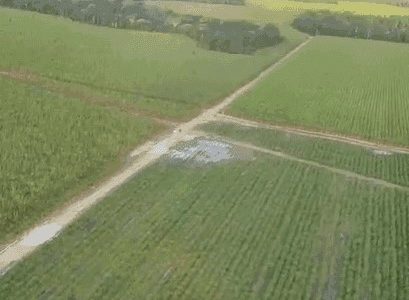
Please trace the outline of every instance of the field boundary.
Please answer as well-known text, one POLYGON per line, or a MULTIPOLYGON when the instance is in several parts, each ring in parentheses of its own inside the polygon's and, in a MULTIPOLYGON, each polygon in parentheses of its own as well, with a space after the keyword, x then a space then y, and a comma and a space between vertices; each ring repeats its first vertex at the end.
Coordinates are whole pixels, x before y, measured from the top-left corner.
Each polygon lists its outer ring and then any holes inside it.
POLYGON ((132 152, 136 158, 129 166, 100 185, 88 195, 83 197, 44 220, 41 224, 34 227, 27 231, 13 242, 5 247, 0 253, 0 276, 5 273, 17 262, 30 254, 41 245, 51 240, 60 233, 63 229, 74 221, 82 214, 94 205, 101 201, 112 192, 130 179, 141 170, 156 161, 170 150, 170 148, 180 142, 189 140, 195 137, 193 131, 195 127, 215 120, 218 113, 219 113, 239 97, 254 87, 278 67, 301 49, 311 41, 312 37, 310 37, 300 44, 277 61, 273 63, 252 80, 240 87, 216 105, 204 111, 198 116, 187 122, 178 125, 172 133, 155 141, 149 141, 139 147, 132 152), (40 243, 33 245, 28 245, 25 241, 45 228, 47 226, 53 226, 52 232, 48 232, 48 236, 40 243))
POLYGON ((157 96, 145 93, 138 91, 133 92, 129 90, 124 90, 124 89, 104 87, 97 85, 85 82, 79 80, 59 79, 49 76, 42 74, 37 74, 31 73, 27 71, 17 70, 0 70, 0 75, 4 76, 20 81, 28 83, 29 82, 38 82, 39 79, 47 79, 53 81, 60 82, 58 83, 75 84, 80 85, 85 87, 103 91, 109 91, 122 93, 135 95, 142 96, 148 98, 171 102, 177 99, 169 98, 161 96, 157 96))
POLYGON ((294 127, 266 124, 261 122, 239 118, 221 113, 216 116, 217 121, 234 124, 240 125, 246 127, 259 128, 280 131, 303 136, 328 140, 358 146, 375 150, 381 150, 401 154, 409 154, 409 148, 401 147, 390 145, 372 142, 370 141, 352 137, 329 133, 317 131, 296 128, 294 127))
MULTIPOLYGON (((135 117, 149 118, 159 124, 169 127, 176 127, 180 122, 146 113, 144 111, 131 106, 131 104, 127 105, 121 104, 115 98, 95 95, 91 94, 86 95, 85 93, 70 91, 63 86, 58 84, 70 83, 71 82, 49 78, 45 76, 34 74, 29 72, 15 71, 2 71, 0 68, 0 75, 8 79, 20 82, 27 85, 35 86, 55 94, 63 96, 67 98, 71 98, 79 100, 87 104, 109 109, 115 109, 135 117), (44 80, 49 80, 46 82, 42 81, 44 80)), ((94 88, 84 84, 73 82, 73 83, 88 89, 94 88)))

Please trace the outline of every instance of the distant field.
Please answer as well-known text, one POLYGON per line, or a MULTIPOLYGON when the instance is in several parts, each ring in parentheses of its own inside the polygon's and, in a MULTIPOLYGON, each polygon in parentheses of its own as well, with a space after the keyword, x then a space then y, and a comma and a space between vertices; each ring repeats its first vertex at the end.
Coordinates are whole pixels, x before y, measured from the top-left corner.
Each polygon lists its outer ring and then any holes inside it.
POLYGON ((290 22, 297 13, 292 11, 276 13, 262 7, 250 6, 236 6, 220 4, 217 5, 206 3, 179 1, 157 1, 149 0, 144 2, 147 4, 153 5, 176 12, 176 13, 181 14, 196 15, 227 20, 243 20, 252 21, 258 23, 273 22, 277 24, 287 23, 290 22))
POLYGON ((0 76, 0 216, 0 244, 33 224, 55 209, 59 205, 118 167, 120 156, 130 149, 159 130, 158 126, 143 118, 132 118, 125 114, 87 104, 77 99, 63 97, 39 88, 7 80, 0 76))
MULTIPOLYGON (((342 1, 341 0, 342 4, 347 5, 343 2, 358 2, 363 3, 361 2, 374 3, 380 4, 395 5, 399 5, 400 3, 404 3, 407 1, 405 0, 349 0, 347 1, 342 1)), ((322 3, 334 3, 334 4, 339 2, 341 1, 335 0, 289 0, 292 1, 303 2, 322 3)))
MULTIPOLYGON (((345 5, 347 4, 343 2, 358 2, 362 3, 364 2, 371 3, 392 5, 392 6, 401 4, 406 2, 406 0, 349 0, 347 1, 341 1, 344 6, 345 5)), ((341 2, 337 0, 289 0, 291 1, 317 3, 335 3, 341 2)))
POLYGON ((307 10, 328 10, 336 12, 350 12, 364 15, 389 16, 394 15, 409 16, 409 9, 405 7, 400 7, 393 5, 378 3, 369 3, 373 1, 366 2, 352 1, 339 1, 336 3, 323 3, 327 1, 320 0, 315 2, 306 2, 286 0, 247 0, 248 4, 269 9, 276 12, 283 11, 288 11, 299 12, 307 10))
POLYGON ((100 91, 112 93, 136 105, 140 110, 163 117, 178 119, 188 119, 204 107, 208 106, 229 93, 240 85, 256 75, 261 70, 284 54, 298 43, 286 43, 272 49, 266 49, 253 56, 237 55, 208 51, 197 47, 194 41, 182 35, 141 32, 98 27, 75 23, 66 19, 15 10, 0 8, 0 57, 0 70, 17 70, 60 81, 76 83, 100 91))
POLYGON ((217 5, 204 3, 177 1, 146 1, 145 3, 176 12, 177 14, 197 15, 225 20, 245 20, 259 24, 269 23, 270 22, 276 24, 279 28, 285 40, 279 47, 293 47, 305 39, 306 35, 292 28, 290 25, 293 20, 298 13, 291 11, 272 12, 272 11, 261 7, 251 6, 236 6, 219 4, 217 5))
POLYGON ((409 60, 409 46, 384 42, 324 37, 314 38, 314 40, 295 56, 250 92, 234 103, 228 112, 235 115, 257 119, 273 123, 351 135, 371 140, 409 146, 409 103, 407 96, 409 92, 409 70, 404 62, 409 60))
POLYGON ((236 140, 243 141, 262 147, 292 155, 296 157, 320 163, 329 166, 351 171, 366 176, 381 179, 393 183, 409 187, 409 154, 393 153, 384 152, 353 145, 316 138, 314 138, 268 129, 243 127, 235 124, 219 123, 217 122, 204 125, 202 129, 218 135, 236 140))
POLYGON ((0 280, 0 294, 6 299, 55 299, 299 299, 303 298, 360 299, 364 296, 373 299, 405 299, 408 292, 409 278, 407 274, 409 240, 406 234, 409 213, 408 194, 336 175, 322 170, 264 155, 253 153, 254 160, 229 161, 213 166, 201 166, 191 162, 164 161, 153 166, 90 211, 55 240, 15 267, 0 280))

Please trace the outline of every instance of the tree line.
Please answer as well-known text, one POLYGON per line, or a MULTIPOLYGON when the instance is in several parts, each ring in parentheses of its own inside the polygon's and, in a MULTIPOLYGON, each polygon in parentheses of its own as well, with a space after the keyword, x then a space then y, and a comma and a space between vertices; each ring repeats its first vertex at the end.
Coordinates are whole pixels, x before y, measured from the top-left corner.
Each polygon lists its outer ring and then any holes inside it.
POLYGON ((206 18, 199 16, 183 16, 180 22, 176 27, 176 31, 185 34, 198 41, 199 45, 204 48, 211 50, 233 53, 239 53, 250 54, 258 49, 275 45, 281 42, 282 38, 279 30, 274 24, 268 24, 261 26, 244 21, 224 21, 217 19, 206 18))
MULTIPOLYGON (((317 3, 334 4, 338 4, 338 0, 290 0, 293 1, 298 2, 313 3, 317 3)), ((405 7, 409 7, 409 0, 393 0, 388 3, 385 2, 385 4, 387 4, 395 6, 405 7)), ((207 0, 196 0, 199 1, 205 1, 207 0)), ((188 0, 191 1, 197 1, 195 0, 188 0)), ((183 1, 187 1, 185 0, 180 0, 183 1)), ((212 1, 213 0, 209 0, 207 1, 212 1)), ((219 1, 218 0, 214 0, 217 1, 219 1)))
POLYGON ((402 1, 394 3, 394 5, 402 7, 409 7, 409 1, 402 1))
POLYGON ((388 17, 355 15, 351 13, 334 13, 327 11, 321 11, 319 12, 307 12, 297 17, 293 22, 293 26, 300 31, 314 35, 326 35, 348 37, 389 41, 405 43, 409 43, 409 18, 397 16, 388 17))
POLYGON ((159 32, 171 32, 184 34, 196 40, 201 47, 211 50, 233 53, 241 53, 250 54, 260 48, 272 46, 280 42, 281 38, 278 28, 271 24, 260 26, 244 21, 225 21, 206 18, 199 16, 179 15, 171 11, 166 11, 151 5, 146 5, 140 1, 108 0, 0 0, 0 5, 10 7, 66 17, 72 20, 101 26, 159 32))

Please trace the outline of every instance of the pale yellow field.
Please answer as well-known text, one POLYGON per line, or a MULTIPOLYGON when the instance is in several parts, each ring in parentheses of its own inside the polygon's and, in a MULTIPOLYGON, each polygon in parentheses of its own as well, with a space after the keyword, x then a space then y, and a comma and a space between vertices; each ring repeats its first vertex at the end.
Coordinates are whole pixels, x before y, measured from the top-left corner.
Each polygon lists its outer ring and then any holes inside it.
POLYGON ((363 2, 358 2, 340 1, 336 4, 326 3, 311 3, 286 0, 248 0, 247 4, 266 8, 275 11, 292 11, 317 10, 328 10, 336 12, 351 12, 363 15, 371 15, 390 16, 392 15, 409 16, 409 8, 395 6, 386 4, 382 4, 363 2))
POLYGON ((295 11, 279 11, 275 12, 259 6, 251 5, 237 5, 213 4, 197 2, 171 1, 166 1, 150 0, 145 2, 145 4, 161 7, 161 9, 170 10, 178 14, 186 15, 198 15, 211 18, 216 18, 224 20, 244 20, 260 24, 270 22, 277 24, 290 23, 298 13, 295 11))

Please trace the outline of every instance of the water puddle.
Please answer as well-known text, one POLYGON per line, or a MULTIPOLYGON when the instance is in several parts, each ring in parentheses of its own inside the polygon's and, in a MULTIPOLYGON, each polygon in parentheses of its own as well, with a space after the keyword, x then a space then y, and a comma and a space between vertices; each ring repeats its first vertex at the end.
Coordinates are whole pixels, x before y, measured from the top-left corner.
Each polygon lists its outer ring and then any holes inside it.
POLYGON ((176 160, 197 162, 203 164, 216 163, 230 160, 235 159, 243 159, 252 157, 252 151, 240 149, 232 145, 225 142, 214 140, 201 138, 191 141, 176 149, 171 150, 169 155, 171 159, 176 160))
POLYGON ((169 149, 166 142, 161 142, 156 144, 155 144, 152 149, 151 152, 155 154, 162 155, 167 153, 169 149))
POLYGON ((378 150, 373 150, 373 152, 375 155, 388 156, 392 155, 393 153, 388 151, 382 150, 380 150, 376 149, 378 150))

